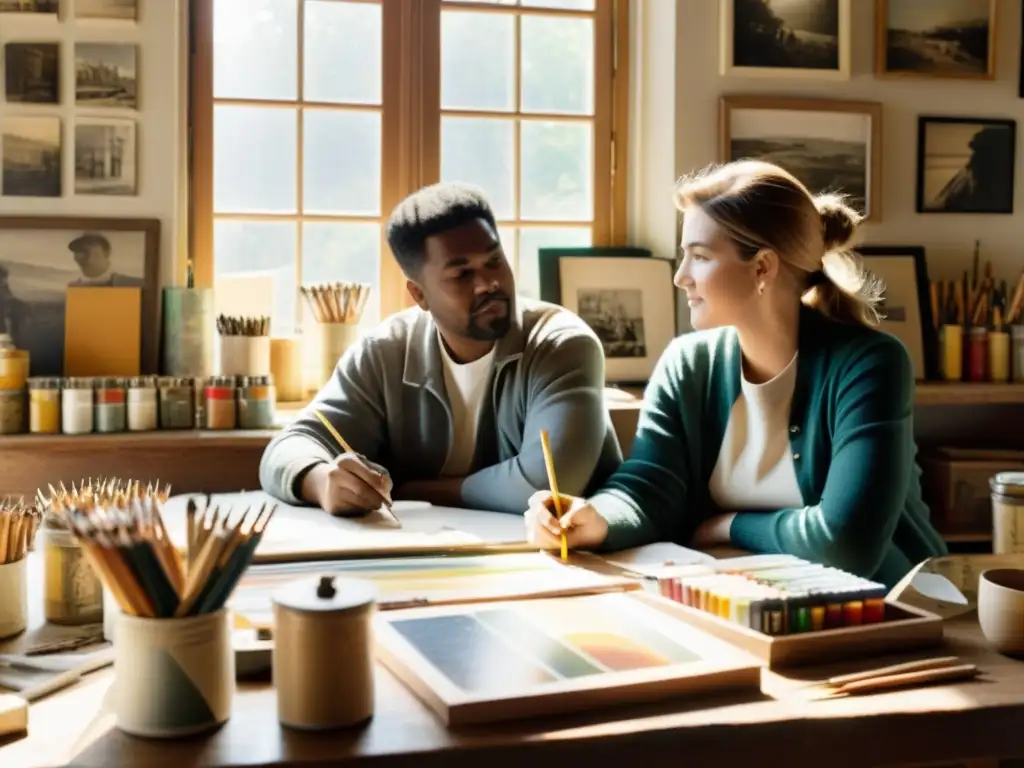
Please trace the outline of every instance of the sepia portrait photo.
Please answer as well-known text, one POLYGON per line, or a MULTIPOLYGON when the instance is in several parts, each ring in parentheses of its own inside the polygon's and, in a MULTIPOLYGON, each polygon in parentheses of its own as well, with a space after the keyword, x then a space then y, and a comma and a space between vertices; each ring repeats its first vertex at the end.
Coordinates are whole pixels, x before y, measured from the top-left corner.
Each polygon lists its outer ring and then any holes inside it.
POLYGON ((108 106, 137 109, 137 45, 127 44, 77 43, 75 47, 76 103, 81 106, 108 106))
POLYGON ((137 19, 138 11, 138 0, 76 0, 74 8, 75 16, 79 18, 87 18, 129 20, 133 21, 137 19))
POLYGON ((765 75, 776 77, 791 77, 843 79, 850 77, 850 39, 851 11, 850 0, 720 0, 720 74, 765 75))
POLYGON ((878 172, 881 163, 876 150, 880 128, 880 105, 867 102, 835 102, 820 100, 765 97, 726 96, 721 99, 722 129, 720 153, 722 162, 744 159, 764 160, 788 170, 815 194, 830 192, 846 195, 851 205, 868 217, 877 218, 881 208, 873 202, 879 195, 878 172))
POLYGON ((0 154, 2 158, 2 175, 0 179, 0 194, 8 196, 35 197, 60 197, 62 192, 61 181, 61 119, 56 117, 8 116, 0 120, 0 154))
POLYGON ((921 116, 919 121, 917 197, 917 212, 1013 213, 1013 200, 1016 122, 1011 120, 955 118, 921 116))
POLYGON ((578 289, 577 294, 577 313, 595 332, 602 344, 606 358, 635 357, 645 357, 647 353, 645 343, 643 309, 642 305, 643 295, 640 289, 578 289))
POLYGON ((137 176, 136 123, 131 120, 110 120, 78 118, 75 129, 75 193, 86 195, 137 195, 137 176))
POLYGON ((32 375, 60 375, 63 370, 66 290, 70 286, 144 286, 146 273, 146 232, 101 232, 54 229, 7 229, 0 218, 0 316, 16 347, 30 351, 32 375))
POLYGON ((59 80, 60 63, 59 58, 60 45, 56 43, 19 43, 4 44, 4 87, 6 100, 11 103, 56 104, 60 103, 59 80))
POLYGON ((0 0, 0 13, 39 13, 56 14, 59 10, 59 0, 0 0))
POLYGON ((994 78, 995 60, 995 26, 996 0, 879 0, 876 16, 876 70, 883 75, 989 79, 994 78))

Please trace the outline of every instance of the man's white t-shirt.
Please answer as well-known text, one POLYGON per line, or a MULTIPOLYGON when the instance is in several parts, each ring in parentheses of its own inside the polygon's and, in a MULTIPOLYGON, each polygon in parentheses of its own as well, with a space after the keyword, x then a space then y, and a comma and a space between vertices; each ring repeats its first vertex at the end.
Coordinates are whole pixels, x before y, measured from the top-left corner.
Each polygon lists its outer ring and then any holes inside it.
POLYGON ((453 418, 452 443, 441 475, 452 477, 462 477, 469 474, 475 454, 481 409, 488 392, 495 354, 494 348, 478 360, 463 364, 454 361, 448 351, 443 340, 439 336, 443 365, 445 386, 453 418))

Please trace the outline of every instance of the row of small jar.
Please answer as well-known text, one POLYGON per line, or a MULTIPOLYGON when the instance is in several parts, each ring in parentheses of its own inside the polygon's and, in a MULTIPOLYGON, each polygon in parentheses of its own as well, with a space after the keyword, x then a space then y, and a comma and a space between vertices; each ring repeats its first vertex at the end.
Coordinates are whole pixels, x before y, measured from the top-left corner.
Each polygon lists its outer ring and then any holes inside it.
POLYGON ((200 380, 176 377, 88 378, 32 377, 27 382, 27 399, 23 390, 0 390, 0 434, 24 433, 26 425, 31 434, 61 434, 76 435, 94 433, 142 432, 163 429, 175 430, 200 428, 221 430, 242 429, 266 429, 274 425, 276 395, 272 377, 266 375, 246 377, 215 376, 200 380), (25 419, 26 399, 28 413, 25 419))

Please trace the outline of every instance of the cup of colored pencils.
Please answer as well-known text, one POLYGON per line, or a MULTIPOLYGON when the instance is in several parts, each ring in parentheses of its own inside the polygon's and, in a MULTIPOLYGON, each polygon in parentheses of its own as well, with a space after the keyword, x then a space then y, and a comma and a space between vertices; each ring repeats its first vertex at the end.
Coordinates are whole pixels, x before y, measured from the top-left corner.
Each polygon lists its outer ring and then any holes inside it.
POLYGON ((220 362, 219 369, 222 376, 255 376, 270 375, 271 368, 270 318, 266 316, 234 316, 218 315, 216 322, 218 334, 220 362))
POLYGON ((184 558, 172 542, 163 519, 161 498, 135 486, 134 491, 109 499, 66 507, 61 511, 67 525, 78 540, 119 607, 114 645, 114 667, 117 680, 115 707, 118 728, 135 735, 158 738, 178 737, 214 729, 230 717, 235 676, 230 614, 225 606, 250 562, 275 509, 266 505, 235 510, 206 507, 200 516, 192 504, 187 513, 187 552, 184 558))
POLYGON ((40 515, 36 508, 20 500, 0 502, 0 639, 12 637, 26 630, 28 616, 27 553, 32 550, 35 533, 39 524, 40 515))
POLYGON ((328 284, 305 286, 299 289, 315 325, 311 334, 312 350, 309 356, 314 365, 312 387, 317 388, 330 378, 338 361, 345 352, 358 338, 360 324, 370 295, 371 285, 356 283, 337 282, 328 284))

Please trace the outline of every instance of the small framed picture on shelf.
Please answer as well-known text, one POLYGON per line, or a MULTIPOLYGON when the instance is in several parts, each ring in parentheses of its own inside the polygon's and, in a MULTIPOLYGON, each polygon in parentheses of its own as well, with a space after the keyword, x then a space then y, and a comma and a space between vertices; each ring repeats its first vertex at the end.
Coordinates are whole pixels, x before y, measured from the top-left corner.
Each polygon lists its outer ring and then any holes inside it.
POLYGON ((751 95, 727 95, 720 99, 719 160, 725 162, 742 159, 758 159, 773 163, 789 171, 815 193, 840 192, 848 196, 852 205, 873 222, 881 221, 882 131, 882 108, 881 103, 751 95))
POLYGON ((0 119, 0 151, 2 155, 2 174, 0 178, 0 196, 53 198, 62 196, 62 176, 61 167, 62 123, 59 117, 10 114, 0 119))
POLYGON ((606 360, 606 375, 608 383, 641 385, 647 382, 660 356, 675 335, 676 293, 672 282, 673 262, 652 256, 649 250, 635 248, 583 248, 573 249, 543 248, 539 251, 540 273, 540 299, 561 305, 578 314, 596 334, 602 343, 606 360))
POLYGON ((851 70, 851 0, 720 0, 720 74, 724 75, 821 80, 849 79, 851 70))
POLYGON ((976 213, 1013 214, 1016 121, 1003 119, 920 116, 918 131, 916 207, 918 213, 976 213))
POLYGON ((995 36, 997 0, 876 0, 876 73, 883 77, 907 77, 985 79, 995 79, 995 36))
POLYGON ((7 103, 36 104, 46 104, 55 105, 60 103, 60 47, 59 43, 9 42, 3 46, 4 91, 7 103))
POLYGON ((135 322, 141 337, 141 364, 143 373, 155 373, 158 369, 158 310, 160 221, 153 219, 123 219, 29 216, 0 216, 0 315, 16 347, 29 351, 32 376, 64 376, 66 314, 69 290, 87 287, 141 289, 141 315, 135 322))
POLYGON ((938 373, 937 350, 937 333, 929 295, 930 285, 927 269, 925 250, 922 246, 893 245, 863 245, 856 248, 866 269, 883 284, 882 302, 879 308, 882 315, 880 329, 899 339, 908 350, 917 381, 935 379, 938 373))

